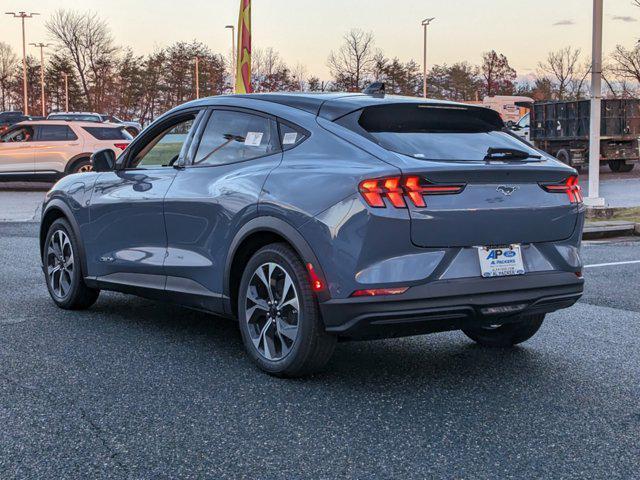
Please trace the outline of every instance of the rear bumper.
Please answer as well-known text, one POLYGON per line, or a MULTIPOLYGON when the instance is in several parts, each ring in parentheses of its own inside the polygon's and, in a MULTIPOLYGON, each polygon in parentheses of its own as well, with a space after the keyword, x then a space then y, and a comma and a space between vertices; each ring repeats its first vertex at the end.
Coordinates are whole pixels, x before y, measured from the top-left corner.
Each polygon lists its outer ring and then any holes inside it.
POLYGON ((521 277, 486 278, 472 278, 441 281, 413 287, 400 296, 336 299, 321 303, 320 308, 327 331, 343 337, 358 339, 397 337, 460 329, 472 325, 496 323, 496 318, 500 318, 500 323, 506 323, 523 314, 547 313, 573 305, 582 296, 584 280, 569 272, 529 274, 521 277))

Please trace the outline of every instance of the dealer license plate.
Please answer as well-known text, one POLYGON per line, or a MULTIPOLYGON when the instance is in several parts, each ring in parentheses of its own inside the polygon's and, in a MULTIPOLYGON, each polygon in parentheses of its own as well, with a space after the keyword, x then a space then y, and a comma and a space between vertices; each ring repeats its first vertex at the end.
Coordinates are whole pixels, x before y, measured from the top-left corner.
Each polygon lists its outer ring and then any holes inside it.
POLYGON ((481 273, 484 278, 518 275, 523 275, 525 272, 522 258, 521 247, 518 243, 501 247, 477 247, 479 257, 481 273))

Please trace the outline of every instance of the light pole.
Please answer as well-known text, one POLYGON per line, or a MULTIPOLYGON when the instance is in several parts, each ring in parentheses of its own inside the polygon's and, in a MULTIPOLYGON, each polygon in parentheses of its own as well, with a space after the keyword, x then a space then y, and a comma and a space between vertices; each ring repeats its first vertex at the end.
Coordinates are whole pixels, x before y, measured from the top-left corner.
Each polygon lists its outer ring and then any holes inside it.
POLYGON ((231 70, 232 74, 233 84, 235 87, 236 79, 236 73, 237 67, 236 62, 235 39, 235 25, 226 25, 224 29, 230 29, 231 31, 232 58, 232 63, 231 70))
POLYGON ((45 66, 44 61, 44 55, 43 50, 52 44, 45 44, 40 42, 38 43, 30 43, 30 45, 40 48, 41 70, 40 74, 41 84, 41 94, 42 116, 44 117, 46 116, 45 101, 45 95, 44 74, 44 70, 45 66))
POLYGON ((431 16, 430 18, 424 19, 421 24, 422 24, 424 31, 423 56, 423 97, 426 98, 427 96, 427 28, 430 23, 436 18, 431 16))
POLYGON ((23 58, 23 104, 23 111, 24 115, 28 115, 28 104, 27 81, 27 73, 26 50, 25 21, 25 18, 31 18, 36 15, 39 15, 39 13, 27 13, 22 11, 17 13, 13 12, 4 12, 8 15, 11 15, 15 18, 21 18, 22 32, 23 58))
POLYGON ((592 65, 591 69, 592 73, 591 92, 589 158, 589 189, 588 196, 585 200, 586 204, 592 206, 605 206, 604 198, 600 198, 599 191, 600 146, 601 120, 601 105, 602 93, 601 89, 602 73, 602 40, 603 18, 603 0, 593 0, 593 30, 592 53, 592 65))
POLYGON ((62 73, 63 77, 64 77, 65 93, 65 112, 69 112, 69 99, 68 80, 68 74, 66 73, 62 73))
POLYGON ((200 99, 199 90, 199 58, 197 55, 195 58, 195 77, 196 95, 196 99, 200 99))

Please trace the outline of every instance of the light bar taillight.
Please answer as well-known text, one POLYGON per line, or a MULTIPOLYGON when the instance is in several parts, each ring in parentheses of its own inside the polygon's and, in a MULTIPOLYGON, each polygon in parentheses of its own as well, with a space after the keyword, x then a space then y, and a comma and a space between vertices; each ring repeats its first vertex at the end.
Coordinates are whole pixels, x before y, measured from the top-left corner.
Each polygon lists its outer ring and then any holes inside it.
POLYGON ((350 297, 365 297, 376 296, 397 295, 405 293, 409 287, 398 287, 396 288, 386 288, 372 289, 358 290, 352 293, 350 297))
POLYGON ((128 146, 130 144, 126 143, 114 143, 114 146, 119 149, 124 151, 128 146))
POLYGON ((581 188, 578 183, 578 176, 571 176, 559 183, 551 183, 539 184, 546 191, 550 193, 566 193, 569 199, 570 203, 582 203, 583 199, 581 188))
POLYGON ((361 182, 359 186, 359 190, 368 205, 375 208, 386 208, 385 197, 394 208, 407 208, 407 197, 415 207, 426 207, 426 203, 424 199, 424 195, 436 195, 457 194, 463 191, 466 185, 462 184, 450 185, 435 184, 417 176, 410 176, 406 177, 392 177, 377 179, 368 179, 361 182))

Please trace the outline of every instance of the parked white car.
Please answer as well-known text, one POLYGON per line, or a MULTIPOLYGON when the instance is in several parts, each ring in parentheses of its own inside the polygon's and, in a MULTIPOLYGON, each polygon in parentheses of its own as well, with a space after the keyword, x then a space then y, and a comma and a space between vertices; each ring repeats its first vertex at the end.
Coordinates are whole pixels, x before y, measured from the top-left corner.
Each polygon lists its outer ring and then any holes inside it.
POLYGON ((0 136, 0 180, 35 179, 51 180, 59 178, 67 174, 92 170, 90 156, 94 151, 111 148, 117 156, 129 145, 132 137, 122 125, 88 122, 78 122, 44 120, 22 122, 13 126, 0 136))
POLYGON ((519 119, 517 123, 511 126, 511 130, 518 136, 529 142, 530 142, 530 115, 531 114, 527 113, 519 119))

